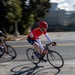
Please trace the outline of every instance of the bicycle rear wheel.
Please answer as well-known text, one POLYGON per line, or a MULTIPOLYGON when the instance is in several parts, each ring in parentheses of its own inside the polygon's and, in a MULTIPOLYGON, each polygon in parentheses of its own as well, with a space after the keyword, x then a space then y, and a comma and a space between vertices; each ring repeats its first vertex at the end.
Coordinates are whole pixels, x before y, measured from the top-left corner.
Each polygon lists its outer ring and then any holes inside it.
POLYGON ((63 67, 64 63, 64 61, 61 55, 57 52, 52 50, 53 51, 49 51, 47 54, 47 57, 48 61, 52 66, 56 68, 60 68, 63 67))
POLYGON ((12 46, 8 45, 7 46, 7 51, 8 53, 12 58, 13 59, 17 57, 17 54, 15 50, 12 46))
POLYGON ((4 53, 1 47, 0 49, 0 59, 4 54, 4 53))
POLYGON ((28 58, 32 63, 37 64, 40 62, 38 57, 37 59, 36 56, 34 54, 34 49, 30 48, 28 48, 26 52, 26 54, 28 58))

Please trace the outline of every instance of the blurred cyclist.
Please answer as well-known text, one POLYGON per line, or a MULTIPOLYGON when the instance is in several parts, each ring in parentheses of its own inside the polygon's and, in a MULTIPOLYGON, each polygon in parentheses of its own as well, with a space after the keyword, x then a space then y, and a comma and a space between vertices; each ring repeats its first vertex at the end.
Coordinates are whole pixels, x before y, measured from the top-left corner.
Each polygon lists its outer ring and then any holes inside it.
MULTIPOLYGON (((43 55, 47 53, 47 49, 46 51, 42 44, 39 38, 40 35, 44 34, 47 39, 49 42, 50 44, 52 41, 48 34, 47 35, 48 24, 47 23, 43 21, 44 22, 40 22, 39 25, 39 27, 34 29, 35 30, 33 30, 28 34, 27 39, 30 44, 34 46, 35 53, 37 57, 38 55, 36 53, 41 53, 39 54, 43 55)), ((52 46, 55 46, 56 44, 57 43, 53 43, 52 46)))
POLYGON ((2 44, 3 46, 3 42, 4 38, 7 38, 7 36, 5 36, 5 35, 1 30, 0 32, 0 47, 3 47, 2 44))

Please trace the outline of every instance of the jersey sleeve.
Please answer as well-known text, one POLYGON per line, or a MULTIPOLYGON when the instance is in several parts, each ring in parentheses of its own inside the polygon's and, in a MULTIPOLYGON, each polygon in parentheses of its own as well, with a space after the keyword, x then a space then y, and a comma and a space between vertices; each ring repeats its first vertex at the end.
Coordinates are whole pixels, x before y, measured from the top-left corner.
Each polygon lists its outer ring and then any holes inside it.
POLYGON ((50 44, 52 41, 52 40, 46 32, 45 36, 49 42, 50 44))

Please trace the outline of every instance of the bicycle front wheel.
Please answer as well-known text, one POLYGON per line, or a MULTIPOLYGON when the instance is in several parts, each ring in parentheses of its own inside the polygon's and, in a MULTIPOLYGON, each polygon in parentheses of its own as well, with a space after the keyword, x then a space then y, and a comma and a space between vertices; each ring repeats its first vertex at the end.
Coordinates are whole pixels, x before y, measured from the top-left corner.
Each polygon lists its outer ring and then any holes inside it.
POLYGON ((7 44, 7 49, 8 53, 13 59, 17 57, 17 54, 15 50, 12 46, 8 45, 7 44))
POLYGON ((52 50, 53 51, 49 51, 47 54, 47 57, 48 61, 52 66, 56 68, 60 68, 63 67, 64 63, 64 61, 61 55, 57 52, 52 50))
POLYGON ((30 48, 28 48, 26 52, 26 54, 28 58, 32 63, 37 64, 40 62, 38 57, 37 59, 36 56, 34 54, 34 49, 30 48))
POLYGON ((1 47, 0 50, 0 59, 4 54, 3 49, 1 47))

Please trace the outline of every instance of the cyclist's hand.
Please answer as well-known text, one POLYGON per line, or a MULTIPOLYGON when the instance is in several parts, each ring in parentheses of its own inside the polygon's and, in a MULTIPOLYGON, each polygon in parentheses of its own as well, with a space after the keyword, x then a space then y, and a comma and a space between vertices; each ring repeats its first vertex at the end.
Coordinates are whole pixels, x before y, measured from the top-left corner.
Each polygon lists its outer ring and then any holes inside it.
POLYGON ((56 42, 54 42, 53 41, 52 46, 56 46, 56 42))

